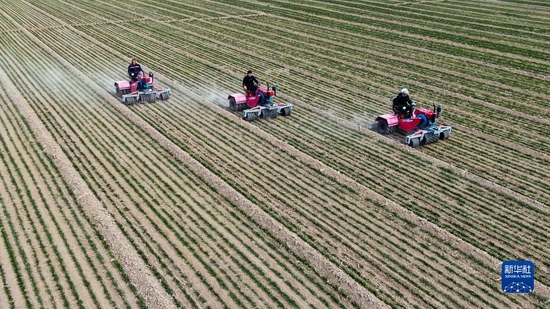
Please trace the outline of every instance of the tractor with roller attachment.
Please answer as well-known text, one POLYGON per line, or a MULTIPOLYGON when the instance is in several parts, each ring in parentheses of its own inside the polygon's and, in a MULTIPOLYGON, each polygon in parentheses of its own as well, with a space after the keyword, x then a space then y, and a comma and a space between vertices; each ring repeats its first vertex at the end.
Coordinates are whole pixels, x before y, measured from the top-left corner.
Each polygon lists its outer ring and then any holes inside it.
POLYGON ((171 89, 165 89, 155 88, 155 81, 153 73, 151 71, 146 77, 139 73, 136 77, 132 74, 130 81, 125 80, 121 81, 116 81, 114 84, 116 93, 122 100, 125 105, 131 105, 137 103, 154 103, 157 99, 164 100, 168 100, 171 94, 171 89))
POLYGON ((419 108, 415 108, 416 104, 414 102, 408 112, 398 110, 394 105, 394 114, 386 114, 378 116, 375 120, 375 124, 377 132, 384 135, 396 132, 406 135, 405 143, 413 148, 418 146, 437 142, 440 140, 447 140, 451 134, 452 127, 437 124, 442 109, 441 105, 433 105, 433 109, 419 108))
POLYGON ((275 118, 279 115, 288 116, 292 114, 293 105, 288 103, 274 103, 273 101, 277 93, 277 87, 274 83, 270 88, 269 82, 266 86, 258 86, 255 92, 247 92, 246 94, 240 93, 228 94, 229 106, 230 110, 235 111, 242 111, 242 117, 244 120, 251 121, 261 118, 275 118))

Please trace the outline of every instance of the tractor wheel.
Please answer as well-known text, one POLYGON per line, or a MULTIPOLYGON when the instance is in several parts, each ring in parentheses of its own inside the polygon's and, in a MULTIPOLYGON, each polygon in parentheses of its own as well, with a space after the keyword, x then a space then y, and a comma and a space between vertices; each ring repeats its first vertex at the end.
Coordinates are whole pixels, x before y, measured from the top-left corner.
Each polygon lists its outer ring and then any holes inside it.
POLYGON ((387 120, 383 119, 382 119, 377 122, 377 132, 384 135, 391 133, 391 129, 389 128, 387 120))
POLYGON ((284 116, 290 116, 292 111, 293 110, 289 107, 284 107, 286 108, 282 108, 281 111, 281 115, 284 116))
POLYGON ((448 131, 444 131, 439 134, 439 139, 444 140, 448 139, 450 134, 450 132, 448 131))
POLYGON ((171 95, 167 92, 162 93, 160 95, 160 99, 163 100, 168 100, 170 96, 171 95))
POLYGON ((426 134, 425 136, 425 140, 427 144, 437 142, 439 140, 439 136, 432 132, 433 133, 426 134))
POLYGON ((247 113, 246 117, 243 116, 243 119, 248 121, 252 121, 256 120, 257 116, 257 113, 247 113))
POLYGON ((420 144, 420 139, 418 138, 414 138, 409 141, 409 146, 412 146, 410 147, 415 148, 419 146, 420 144))
POLYGON ((229 99, 229 107, 231 111, 236 111, 238 110, 235 98, 231 97, 229 99))
POLYGON ((135 104, 136 100, 135 98, 131 97, 129 98, 125 98, 124 104, 125 103, 127 105, 131 105, 135 104))
POLYGON ((116 94, 119 96, 122 96, 122 94, 120 90, 118 85, 115 85, 116 90, 116 94))

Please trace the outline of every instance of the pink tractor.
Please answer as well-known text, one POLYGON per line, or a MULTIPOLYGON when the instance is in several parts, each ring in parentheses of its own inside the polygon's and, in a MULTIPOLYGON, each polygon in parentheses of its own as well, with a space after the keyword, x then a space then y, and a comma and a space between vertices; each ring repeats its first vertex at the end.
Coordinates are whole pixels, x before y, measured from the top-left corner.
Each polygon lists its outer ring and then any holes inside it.
POLYGON ((409 113, 404 113, 394 108, 394 114, 387 114, 381 115, 376 118, 376 128, 378 133, 383 134, 389 134, 397 131, 406 135, 405 141, 408 146, 414 147, 439 141, 448 139, 452 129, 450 126, 443 126, 438 124, 437 121, 442 110, 441 105, 437 106, 433 105, 433 110, 422 108, 416 109, 414 102, 409 113))
POLYGON ((293 105, 288 103, 273 103, 273 100, 277 92, 277 88, 275 84, 270 88, 269 84, 266 86, 258 86, 255 93, 249 92, 245 93, 237 93, 229 94, 228 98, 229 102, 229 106, 232 111, 243 111, 242 118, 245 120, 252 121, 258 118, 276 118, 278 115, 289 116, 292 111, 293 105))
POLYGON ((131 105, 137 102, 146 103, 154 103, 157 98, 164 100, 168 100, 171 93, 171 89, 155 89, 154 87, 155 81, 153 73, 151 71, 146 77, 140 74, 136 77, 132 76, 131 81, 118 81, 114 82, 116 93, 126 105, 131 105))

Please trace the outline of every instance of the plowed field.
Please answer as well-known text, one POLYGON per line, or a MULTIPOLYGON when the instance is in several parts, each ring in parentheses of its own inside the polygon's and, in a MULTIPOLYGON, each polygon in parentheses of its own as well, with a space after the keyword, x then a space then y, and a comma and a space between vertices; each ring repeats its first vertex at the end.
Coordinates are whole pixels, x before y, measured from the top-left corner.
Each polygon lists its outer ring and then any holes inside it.
POLYGON ((390 1, 360 0, 211 0, 111 1, 0 0, 0 308, 550 308, 550 2, 539 0, 390 1), (413 149, 404 144, 400 134, 383 136, 369 129, 376 116, 391 111, 389 100, 404 87, 410 88, 413 99, 422 107, 443 104, 442 123, 453 126, 451 139, 413 149), (277 83, 277 101, 294 104, 292 116, 248 122, 227 108, 227 94, 241 92, 241 78, 250 68, 262 83, 277 83), (126 68, 133 57, 148 71, 154 71, 158 86, 172 89, 170 100, 125 106, 114 92, 114 81, 127 79, 126 68), (536 263, 535 292, 528 294, 506 294, 501 291, 500 266, 504 260, 525 260, 536 263))

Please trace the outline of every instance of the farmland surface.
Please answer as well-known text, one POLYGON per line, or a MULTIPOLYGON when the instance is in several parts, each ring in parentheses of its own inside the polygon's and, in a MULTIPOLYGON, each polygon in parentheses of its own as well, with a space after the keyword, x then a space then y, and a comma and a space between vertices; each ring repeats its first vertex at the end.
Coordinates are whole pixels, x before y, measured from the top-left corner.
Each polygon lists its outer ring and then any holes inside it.
POLYGON ((0 308, 550 308, 550 2, 539 0, 443 0, 439 1, 353 0, 126 0, 0 0, 0 308), (450 139, 414 149, 404 144, 402 135, 380 135, 369 129, 376 115, 390 112, 390 99, 405 86, 420 107, 444 106, 440 121, 453 127, 450 139), (294 104, 292 116, 248 122, 227 108, 227 94, 241 92, 241 78, 250 68, 262 83, 277 83, 277 101, 294 104), (126 68, 132 57, 154 74, 158 86, 172 89, 170 100, 125 106, 114 92, 114 81, 127 79, 126 68), (501 290, 500 267, 504 260, 531 260, 536 266, 534 293, 505 295, 501 290))

